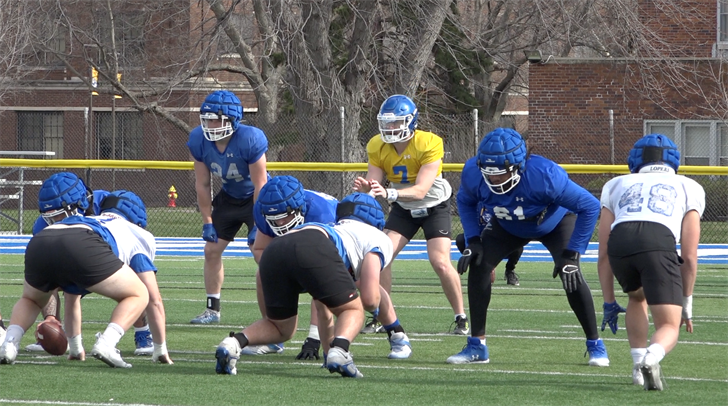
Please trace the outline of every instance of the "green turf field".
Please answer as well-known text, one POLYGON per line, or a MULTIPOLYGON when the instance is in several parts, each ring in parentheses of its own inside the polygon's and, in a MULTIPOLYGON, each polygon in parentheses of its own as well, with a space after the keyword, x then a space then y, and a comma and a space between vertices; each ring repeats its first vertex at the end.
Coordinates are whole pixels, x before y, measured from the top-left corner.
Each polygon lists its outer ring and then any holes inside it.
MULTIPOLYGON (((226 277, 223 290, 222 325, 193 327, 188 321, 205 309, 201 258, 161 257, 156 262, 167 314, 168 346, 175 365, 155 365, 145 358, 124 355, 135 366, 126 370, 112 369, 92 358, 84 362, 70 362, 64 358, 21 352, 15 365, 0 365, 0 405, 54 404, 64 405, 344 405, 728 405, 728 267, 721 265, 701 265, 694 296, 695 334, 681 333, 679 345, 661 362, 668 386, 664 392, 646 392, 630 383, 632 363, 622 316, 618 334, 603 333, 611 361, 609 368, 588 367, 583 334, 566 301, 560 282, 551 278, 551 263, 521 262, 517 270, 521 278, 521 287, 509 287, 503 280, 503 264, 499 267, 488 319, 489 364, 452 366, 445 363, 447 357, 460 351, 466 338, 447 334, 453 317, 432 267, 425 261, 395 261, 393 301, 414 349, 409 360, 387 360, 389 348, 385 334, 360 335, 352 346, 355 362, 365 377, 359 380, 347 379, 320 368, 320 362, 294 360, 308 329, 309 297, 301 296, 299 331, 282 354, 240 358, 237 376, 215 375, 214 349, 226 334, 259 318, 254 286, 255 263, 250 259, 225 259, 226 277)), ((22 255, 1 255, 0 260, 0 310, 7 321, 22 288, 22 255)), ((82 299, 85 347, 88 353, 94 342, 94 334, 105 328, 113 303, 95 294, 82 299)), ((595 264, 584 264, 585 276, 593 290, 601 324, 601 300, 595 264)), ((134 353, 133 333, 126 334, 119 345, 123 355, 134 353)), ((22 347, 35 341, 31 330, 22 341, 22 347)), ((626 296, 618 295, 619 303, 626 305, 626 296)))

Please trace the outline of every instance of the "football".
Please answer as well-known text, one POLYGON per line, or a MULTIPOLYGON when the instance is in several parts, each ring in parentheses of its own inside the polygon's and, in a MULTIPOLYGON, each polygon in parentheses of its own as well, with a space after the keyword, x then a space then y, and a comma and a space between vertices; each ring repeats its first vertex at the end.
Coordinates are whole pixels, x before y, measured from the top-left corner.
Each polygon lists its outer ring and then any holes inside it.
POLYGON ((54 319, 49 321, 44 321, 38 324, 36 331, 36 339, 47 353, 58 356, 65 354, 68 348, 68 341, 64 331, 63 330, 61 323, 54 319))

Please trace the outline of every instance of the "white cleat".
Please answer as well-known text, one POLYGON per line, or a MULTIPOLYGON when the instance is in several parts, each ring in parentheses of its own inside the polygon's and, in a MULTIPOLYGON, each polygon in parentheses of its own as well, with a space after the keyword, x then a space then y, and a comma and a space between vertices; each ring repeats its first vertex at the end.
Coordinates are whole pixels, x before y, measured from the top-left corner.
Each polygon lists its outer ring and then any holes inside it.
POLYGON ((216 350, 215 356, 217 360, 216 367, 216 372, 219 374, 223 374, 236 375, 237 373, 236 364, 241 352, 240 344, 236 338, 232 337, 226 337, 219 345, 216 350))
POLYGON ((391 351, 387 358, 391 359, 406 359, 411 356, 412 350, 408 337, 403 331, 398 333, 393 333, 389 339, 391 351))
POLYGON ((131 368, 133 364, 126 363, 122 358, 119 350, 115 347, 108 344, 103 338, 100 333, 97 333, 97 340, 91 351, 91 356, 102 361, 113 368, 131 368))

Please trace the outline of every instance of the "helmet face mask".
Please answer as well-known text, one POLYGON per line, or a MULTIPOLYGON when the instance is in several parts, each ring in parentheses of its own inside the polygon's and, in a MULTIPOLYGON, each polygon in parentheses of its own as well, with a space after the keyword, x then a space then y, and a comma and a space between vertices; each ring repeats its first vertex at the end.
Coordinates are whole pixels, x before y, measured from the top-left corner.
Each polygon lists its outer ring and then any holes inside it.
POLYGON ((45 222, 49 225, 51 225, 64 219, 68 217, 82 215, 79 211, 77 207, 68 207, 55 210, 40 213, 45 222))
POLYGON ((235 94, 226 90, 221 90, 212 93, 206 97, 200 108, 200 118, 202 131, 206 139, 213 142, 218 141, 231 136, 238 127, 243 117, 243 108, 241 102, 235 94))
POLYGON ((413 136, 417 127, 418 111, 414 103, 409 97, 402 95, 393 95, 386 99, 382 105, 377 116, 378 126, 382 140, 386 143, 391 143, 404 142, 410 140, 413 136))
POLYGON ((507 193, 515 187, 519 182, 521 178, 517 168, 512 166, 508 169, 504 169, 495 167, 480 167, 481 173, 486 184, 494 194, 503 194, 507 193), (501 175, 509 175, 508 177, 504 177, 501 175))
POLYGON ((80 178, 75 174, 68 172, 60 172, 52 175, 44 181, 38 195, 38 202, 39 210, 43 219, 50 225, 63 219, 70 216, 82 215, 90 208, 89 195, 89 190, 80 178))
POLYGON ((219 141, 232 135, 234 131, 232 124, 229 118, 223 115, 219 116, 214 113, 206 113, 204 114, 200 114, 201 125, 205 138, 210 141, 219 141))
POLYGON ((291 176, 286 175, 273 177, 264 185, 259 194, 258 200, 263 216, 273 232, 277 236, 282 236, 295 227, 304 223, 308 207, 305 198, 305 194, 303 186, 297 178, 291 176), (284 224, 283 219, 288 220, 284 224))
POLYGON ((517 186, 521 178, 521 174, 527 158, 527 150, 525 142, 519 133, 509 128, 497 128, 483 138, 478 148, 477 163, 486 184, 494 194, 503 194, 507 193, 517 186))
POLYGON ((264 215, 266 221, 276 236, 281 236, 297 226, 303 224, 305 220, 301 210, 299 208, 288 213, 284 213, 272 215, 264 215), (278 222, 280 220, 286 219, 289 220, 282 224, 278 222))

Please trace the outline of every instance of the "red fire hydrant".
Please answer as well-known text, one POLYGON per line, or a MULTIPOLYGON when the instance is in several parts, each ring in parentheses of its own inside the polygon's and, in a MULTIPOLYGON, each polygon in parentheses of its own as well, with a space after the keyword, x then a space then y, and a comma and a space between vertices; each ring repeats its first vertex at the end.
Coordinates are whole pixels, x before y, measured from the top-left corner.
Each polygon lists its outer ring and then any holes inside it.
POLYGON ((168 192, 168 196, 169 200, 168 203, 168 207, 176 207, 176 200, 178 196, 177 192, 174 186, 172 185, 169 190, 168 192))

